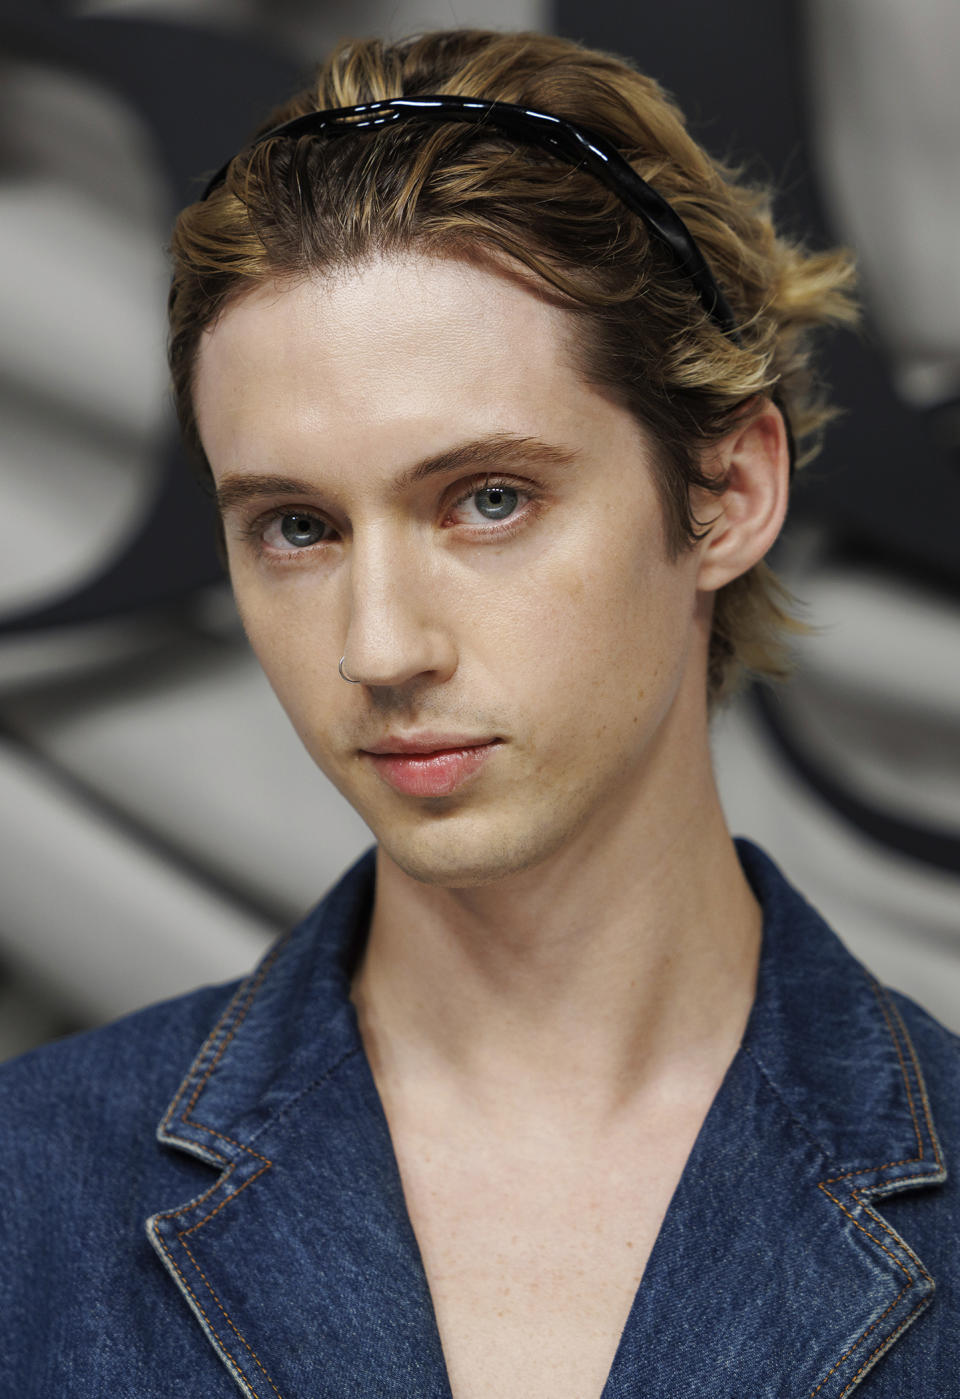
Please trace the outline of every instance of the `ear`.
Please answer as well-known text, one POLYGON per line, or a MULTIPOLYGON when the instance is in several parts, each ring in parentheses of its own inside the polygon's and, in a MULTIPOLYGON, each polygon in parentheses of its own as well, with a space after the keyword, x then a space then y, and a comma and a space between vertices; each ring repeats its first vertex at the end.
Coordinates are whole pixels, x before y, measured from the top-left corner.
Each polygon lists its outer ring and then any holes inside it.
POLYGON ((758 397, 732 432, 713 448, 711 468, 727 481, 721 496, 708 498, 703 508, 703 518, 715 521, 700 546, 699 589, 712 593, 742 574, 764 557, 778 536, 786 514, 789 489, 789 452, 784 421, 779 409, 767 398, 758 397))

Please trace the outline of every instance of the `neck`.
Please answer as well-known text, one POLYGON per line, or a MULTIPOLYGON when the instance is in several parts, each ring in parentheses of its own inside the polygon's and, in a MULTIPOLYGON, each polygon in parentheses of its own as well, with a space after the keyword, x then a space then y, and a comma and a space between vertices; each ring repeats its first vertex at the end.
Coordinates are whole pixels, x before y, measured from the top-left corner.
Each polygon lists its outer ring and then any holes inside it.
POLYGON ((614 1125, 653 1094, 714 1091, 739 1043, 752 1004, 761 932, 760 910, 745 879, 719 805, 704 734, 703 754, 685 754, 683 769, 671 772, 672 802, 652 801, 598 833, 583 832, 558 855, 503 881, 463 890, 419 884, 380 850, 375 904, 366 953, 352 988, 362 1035, 382 1097, 395 1100, 414 1084, 439 1107, 444 1103, 467 1105, 494 1130, 507 1131, 534 1110, 588 1121, 598 1132, 614 1125))

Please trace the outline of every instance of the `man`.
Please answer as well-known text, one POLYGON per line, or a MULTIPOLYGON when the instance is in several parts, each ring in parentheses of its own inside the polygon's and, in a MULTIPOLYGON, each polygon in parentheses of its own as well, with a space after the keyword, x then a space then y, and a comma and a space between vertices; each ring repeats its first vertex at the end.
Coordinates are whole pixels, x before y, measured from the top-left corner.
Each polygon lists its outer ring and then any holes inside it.
POLYGON ((957 1133, 956 1042, 917 1008, 877 987, 757 848, 730 840, 710 771, 707 712, 744 670, 781 672, 785 598, 761 562, 784 521, 791 469, 826 415, 809 371, 808 329, 849 315, 843 257, 807 254, 775 236, 764 201, 703 155, 658 87, 620 62, 554 38, 458 31, 387 47, 373 41, 343 47, 177 223, 170 351, 181 421, 220 504, 225 556, 247 634, 307 750, 375 831, 377 847, 234 994, 210 988, 25 1059, 6 1073, 10 1317, 3 1344, 12 1393, 330 1395, 593 1399, 597 1396, 748 1396, 957 1394, 957 1202, 946 1168, 957 1133))

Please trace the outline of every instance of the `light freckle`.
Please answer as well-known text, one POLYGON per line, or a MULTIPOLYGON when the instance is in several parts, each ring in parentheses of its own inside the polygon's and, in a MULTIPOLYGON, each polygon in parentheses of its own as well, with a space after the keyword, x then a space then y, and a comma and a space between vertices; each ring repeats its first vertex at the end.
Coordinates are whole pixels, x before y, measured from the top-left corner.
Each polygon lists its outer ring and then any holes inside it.
MULTIPOLYGON (((627 801, 637 811, 647 768, 635 759, 660 721, 664 662, 648 651, 672 652, 673 638, 657 609, 668 580, 646 515, 648 496, 636 497, 636 422, 570 373, 564 354, 569 327, 566 313, 496 274, 457 260, 413 257, 372 261, 335 283, 313 277, 238 303, 216 324, 201 364, 203 424, 230 476, 254 484, 250 463, 266 457, 307 480, 308 492, 282 490, 283 507, 309 523, 320 506, 375 529, 365 535, 376 547, 398 530, 354 616, 346 570, 333 563, 289 567, 281 587, 239 557, 238 604, 260 659, 312 756, 360 811, 408 875, 439 885, 455 876, 482 883, 553 857, 564 848, 587 849, 586 832, 627 801), (351 616, 359 629, 355 641, 388 669, 427 661, 432 679, 406 674, 410 695, 424 695, 436 715, 477 714, 494 729, 516 730, 517 740, 483 774, 483 799, 452 807, 440 821, 383 789, 350 740, 386 721, 379 703, 369 718, 365 688, 342 685, 336 666, 351 616), (409 556, 392 551, 421 496, 396 484, 412 471, 460 453, 465 432, 490 447, 482 463, 497 472, 528 462, 544 504, 530 530, 465 548, 409 556), (527 362, 519 381, 502 344, 523 343, 527 362), (634 712, 609 678, 622 660, 626 687, 634 684, 634 712), (388 584, 389 626, 375 626, 382 580, 388 584), (514 438, 518 462, 502 457, 514 438), (655 698, 646 713, 646 684, 655 698)), ((439 1152, 421 1157, 423 1200, 441 1204, 450 1191, 439 1152)), ((536 1255, 537 1241, 511 1242, 509 1257, 536 1255)), ((423 497, 459 478, 459 464, 449 479, 436 472, 423 497)))

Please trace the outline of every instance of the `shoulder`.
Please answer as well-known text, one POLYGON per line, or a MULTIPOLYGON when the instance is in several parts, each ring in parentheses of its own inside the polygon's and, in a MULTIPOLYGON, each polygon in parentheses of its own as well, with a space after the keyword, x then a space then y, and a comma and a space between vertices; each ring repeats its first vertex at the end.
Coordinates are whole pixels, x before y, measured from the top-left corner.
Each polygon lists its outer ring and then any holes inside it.
POLYGON ((0 1175, 26 1153, 36 1160, 95 1139, 103 1146, 131 1140, 146 1128, 150 1137, 178 1087, 180 1079, 219 1016, 229 1005, 238 983, 206 987, 148 1007, 95 1030, 67 1037, 0 1065, 0 1116, 5 1126, 0 1138, 0 1175))
POLYGON ((103 1286, 122 1286, 122 1275, 152 1267, 142 1222, 153 1209, 199 1194, 209 1185, 209 1169, 193 1158, 172 1155, 157 1139, 158 1126, 206 1036, 230 1003, 233 986, 209 987, 149 1007, 103 1027, 47 1045, 0 1066, 0 1186, 6 1207, 0 1213, 0 1254, 11 1263, 12 1273, 0 1279, 0 1315, 10 1307, 29 1307, 39 1316, 77 1289, 93 1298, 103 1286), (97 1240, 91 1249, 80 1244, 97 1240))
POLYGON ((372 896, 373 852, 368 852, 294 929, 279 936, 244 980, 202 988, 148 1007, 95 1030, 66 1038, 0 1065, 0 1179, 24 1168, 28 1157, 32 1168, 75 1154, 98 1153, 101 1160, 141 1159, 158 1149, 157 1131, 174 1098, 211 1052, 219 1063, 216 1075, 204 1074, 208 1094, 224 1074, 218 1043, 230 1043, 230 1063, 254 1082, 269 1082, 279 1058, 288 1052, 291 1027, 301 1024, 303 1006, 312 999, 328 1010, 345 998, 345 966, 353 956, 352 934, 360 935, 372 896))
POLYGON ((0 1367, 12 1393, 31 1395, 76 1393, 79 1378, 82 1393, 167 1394, 164 1377, 186 1362, 196 1379, 196 1392, 219 1395, 219 1364, 201 1337, 181 1332, 181 1298, 167 1283, 143 1227, 150 1212, 194 1198, 210 1187, 211 1169, 194 1158, 171 1152, 157 1140, 157 1128, 191 1061, 232 1000, 233 985, 210 987, 149 1007, 103 1027, 47 1045, 0 1066, 0 1258, 0 1367))

